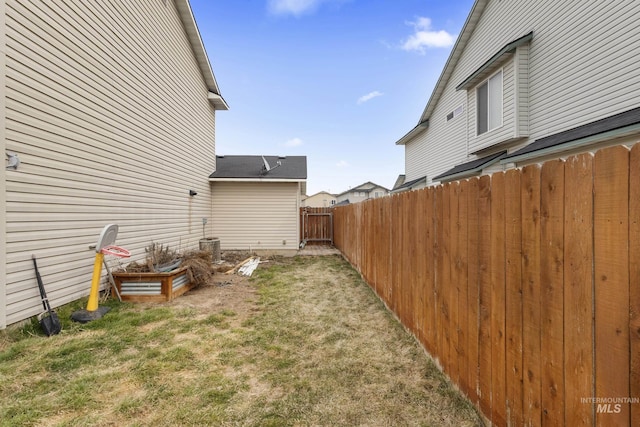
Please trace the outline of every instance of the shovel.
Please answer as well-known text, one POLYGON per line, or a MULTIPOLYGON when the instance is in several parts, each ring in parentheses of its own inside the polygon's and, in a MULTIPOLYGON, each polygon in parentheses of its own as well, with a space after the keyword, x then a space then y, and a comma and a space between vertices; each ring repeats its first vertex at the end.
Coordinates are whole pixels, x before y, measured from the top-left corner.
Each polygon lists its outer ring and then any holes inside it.
POLYGON ((38 316, 43 332, 48 336, 58 334, 62 329, 60 321, 56 313, 52 311, 45 290, 37 265, 35 255, 32 255, 32 258, 35 270, 36 277, 43 305, 45 312, 38 316))

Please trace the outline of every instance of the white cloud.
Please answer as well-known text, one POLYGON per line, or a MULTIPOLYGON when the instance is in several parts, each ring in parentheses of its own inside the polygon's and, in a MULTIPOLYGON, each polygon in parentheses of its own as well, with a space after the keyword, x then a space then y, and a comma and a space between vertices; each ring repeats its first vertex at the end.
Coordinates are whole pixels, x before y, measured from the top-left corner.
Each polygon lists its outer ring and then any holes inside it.
POLYGON ((303 145, 303 141, 299 138, 295 137, 297 138, 293 138, 285 142, 284 145, 287 147, 295 147, 303 145))
POLYGON ((299 16, 303 14, 313 12, 324 0, 268 0, 268 8, 271 13, 278 15, 285 15, 290 14, 295 16, 299 16))
POLYGON ((344 160, 340 160, 336 165, 336 166, 342 168, 347 167, 350 165, 344 160))
POLYGON ((407 25, 410 25, 414 27, 414 34, 408 37, 408 39, 403 42, 401 48, 408 51, 416 51, 422 54, 424 54, 427 48, 442 48, 452 46, 455 40, 456 36, 449 33, 443 30, 435 31, 431 29, 431 20, 426 17, 418 17, 415 22, 407 22, 407 25))
POLYGON ((366 95, 362 96, 357 100, 357 104, 361 104, 366 102, 376 97, 382 96, 384 94, 378 91, 373 91, 366 95))

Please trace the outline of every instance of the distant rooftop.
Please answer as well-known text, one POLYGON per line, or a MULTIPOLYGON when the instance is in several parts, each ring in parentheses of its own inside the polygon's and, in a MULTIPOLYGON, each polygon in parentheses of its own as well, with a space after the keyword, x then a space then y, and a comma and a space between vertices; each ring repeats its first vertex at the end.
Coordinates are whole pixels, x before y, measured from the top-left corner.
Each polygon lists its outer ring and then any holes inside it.
POLYGON ((306 156, 271 156, 249 155, 228 155, 226 156, 216 156, 217 169, 208 177, 213 180, 222 179, 264 179, 293 180, 298 181, 307 179, 307 160, 306 156), (268 167, 264 164, 266 160, 268 167))

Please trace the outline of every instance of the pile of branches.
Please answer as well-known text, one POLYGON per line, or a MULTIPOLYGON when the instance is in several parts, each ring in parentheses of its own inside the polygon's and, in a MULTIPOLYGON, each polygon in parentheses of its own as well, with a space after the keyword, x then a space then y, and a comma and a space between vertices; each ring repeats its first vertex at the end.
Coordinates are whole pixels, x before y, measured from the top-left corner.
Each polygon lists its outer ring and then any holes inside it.
POLYGON ((197 286, 207 284, 213 277, 212 261, 213 257, 210 251, 193 250, 185 252, 182 256, 182 262, 181 266, 188 268, 187 272, 190 282, 197 286))
POLYGON ((212 253, 208 251, 192 250, 181 253, 161 244, 152 243, 145 248, 146 256, 144 261, 138 262, 133 262, 127 265, 123 270, 132 273, 144 273, 170 271, 164 269, 172 266, 187 267, 187 274, 191 283, 198 286, 208 283, 213 278, 212 259, 212 253))

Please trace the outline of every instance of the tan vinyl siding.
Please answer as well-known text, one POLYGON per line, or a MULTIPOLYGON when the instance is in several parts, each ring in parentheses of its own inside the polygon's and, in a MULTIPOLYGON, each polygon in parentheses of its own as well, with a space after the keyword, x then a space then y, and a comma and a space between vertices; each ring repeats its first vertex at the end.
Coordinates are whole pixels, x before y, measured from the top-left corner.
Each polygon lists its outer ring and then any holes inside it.
POLYGON ((214 182, 212 186, 213 195, 212 216, 212 227, 213 237, 219 237, 222 250, 297 250, 299 242, 299 212, 300 200, 298 183, 258 182, 214 182))
MULTIPOLYGON (((6 312, 6 231, 6 168, 0 169, 0 182, 2 185, 0 188, 0 329, 4 329, 7 325, 6 312)), ((6 47, 5 3, 3 0, 0 5, 0 87, 3 94, 6 90, 5 67, 6 47)), ((6 150, 5 119, 5 98, 3 95, 0 99, 0 127, 0 156, 5 157, 6 150)))
POLYGON ((215 167, 215 115, 207 97, 208 91, 173 2, 137 1, 101 3, 69 0, 64 2, 11 2, 7 5, 6 126, 7 149, 19 153, 22 163, 18 171, 7 174, 7 322, 12 323, 38 313, 41 309, 31 261, 31 253, 38 255, 40 269, 53 305, 57 306, 88 294, 94 254, 87 246, 94 244, 104 225, 115 222, 121 227, 117 243, 133 252, 133 259, 144 258, 144 247, 153 241, 181 248, 195 248, 202 233, 202 218, 210 217, 210 189, 207 178, 215 167), (188 189, 197 190, 198 196, 189 197, 188 189))

